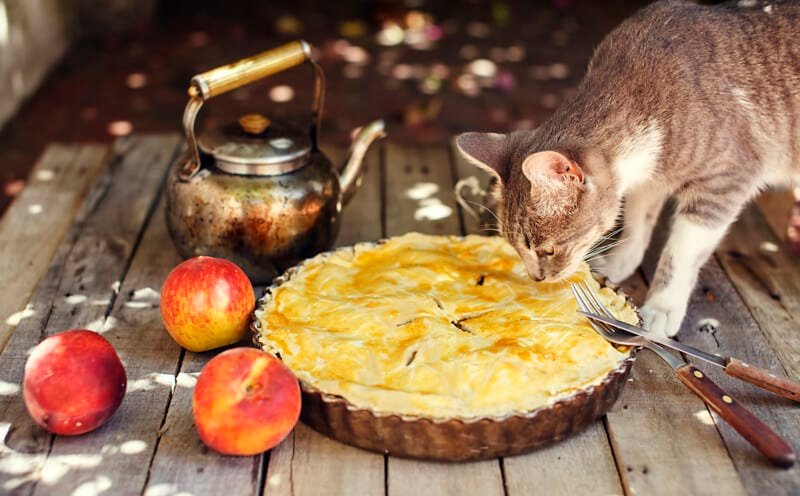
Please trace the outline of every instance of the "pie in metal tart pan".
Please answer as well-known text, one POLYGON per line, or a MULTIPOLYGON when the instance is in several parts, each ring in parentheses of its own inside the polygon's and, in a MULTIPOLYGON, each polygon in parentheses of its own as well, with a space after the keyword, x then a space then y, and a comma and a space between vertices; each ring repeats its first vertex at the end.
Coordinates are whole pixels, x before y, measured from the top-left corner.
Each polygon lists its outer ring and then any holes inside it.
POLYGON ((275 280, 257 304, 252 327, 257 345, 279 357, 299 378, 303 394, 302 421, 329 437, 364 449, 405 457, 446 461, 464 461, 516 455, 552 444, 585 428, 607 412, 616 399, 630 371, 636 350, 612 346, 594 331, 580 314, 569 288, 570 281, 586 280, 618 319, 637 324, 637 313, 625 296, 595 281, 585 263, 572 277, 558 283, 532 283, 515 251, 502 238, 481 236, 434 236, 411 233, 375 243, 365 243, 320 254, 294 267, 275 280))

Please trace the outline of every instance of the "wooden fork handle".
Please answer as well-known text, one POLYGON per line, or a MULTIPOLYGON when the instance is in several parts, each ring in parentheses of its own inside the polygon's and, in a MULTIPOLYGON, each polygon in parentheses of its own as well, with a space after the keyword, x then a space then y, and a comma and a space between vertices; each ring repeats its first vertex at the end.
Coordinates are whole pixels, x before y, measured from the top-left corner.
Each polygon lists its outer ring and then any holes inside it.
POLYGON ((739 379, 797 402, 800 402, 800 385, 784 377, 779 377, 766 370, 753 366, 734 358, 727 358, 725 369, 726 374, 739 379))
POLYGON ((725 392, 711 380, 706 374, 690 364, 686 364, 676 370, 678 378, 753 446, 775 465, 786 468, 791 467, 795 462, 796 457, 792 447, 788 443, 742 405, 725 392))

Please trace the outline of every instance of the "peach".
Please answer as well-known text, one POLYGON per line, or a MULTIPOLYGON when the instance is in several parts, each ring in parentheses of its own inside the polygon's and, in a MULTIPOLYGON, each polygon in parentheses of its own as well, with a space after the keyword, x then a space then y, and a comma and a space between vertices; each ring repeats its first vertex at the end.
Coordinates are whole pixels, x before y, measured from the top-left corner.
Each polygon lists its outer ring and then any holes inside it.
POLYGON ((104 337, 93 331, 77 329, 64 332, 47 338, 35 347, 26 362, 23 383, 23 398, 29 413, 36 423, 52 433, 64 435, 79 435, 95 429, 107 421, 118 408, 125 394, 127 382, 125 370, 114 348, 104 337))
POLYGON ((201 440, 209 447, 220 453, 234 455, 253 455, 269 450, 281 442, 292 430, 298 421, 301 407, 301 399, 298 381, 292 373, 280 360, 265 352, 251 348, 236 348, 221 353, 206 364, 200 374, 193 394, 193 410, 195 422, 201 440))
POLYGON ((235 264, 227 260, 204 256, 200 256, 183 261, 169 273, 162 287, 160 307, 163 321, 168 332, 178 344, 190 351, 197 352, 206 351, 235 343, 247 334, 251 315, 255 305, 254 291, 246 274, 235 264))

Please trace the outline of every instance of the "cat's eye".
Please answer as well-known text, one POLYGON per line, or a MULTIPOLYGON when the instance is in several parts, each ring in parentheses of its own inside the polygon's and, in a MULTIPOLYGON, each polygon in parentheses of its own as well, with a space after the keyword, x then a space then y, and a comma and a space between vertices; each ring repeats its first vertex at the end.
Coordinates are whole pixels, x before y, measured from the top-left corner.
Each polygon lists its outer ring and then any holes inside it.
POLYGON ((538 249, 537 248, 536 253, 538 257, 549 257, 553 255, 554 255, 554 250, 553 246, 548 248, 538 249))

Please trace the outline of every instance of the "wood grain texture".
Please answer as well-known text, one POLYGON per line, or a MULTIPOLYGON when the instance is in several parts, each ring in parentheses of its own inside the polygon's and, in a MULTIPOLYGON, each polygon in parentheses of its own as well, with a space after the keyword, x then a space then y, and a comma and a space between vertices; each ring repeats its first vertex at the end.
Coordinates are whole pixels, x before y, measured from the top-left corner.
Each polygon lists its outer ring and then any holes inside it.
POLYGON ((412 231, 440 235, 444 234, 455 235, 462 234, 461 225, 453 192, 453 177, 448 150, 443 147, 426 147, 402 146, 389 142, 386 148, 386 176, 385 223, 387 236, 393 236, 412 231))
MULTIPOLYGON (((509 496, 526 495, 536 493, 557 495, 562 494, 622 494, 623 490, 606 430, 602 421, 598 421, 585 431, 548 448, 524 455, 503 459, 506 492, 509 496), (592 473, 591 479, 584 476, 588 473, 592 473)), ((450 150, 457 179, 475 177, 483 190, 487 187, 490 179, 489 174, 467 162, 453 145, 450 150)), ((493 233, 483 230, 479 219, 473 216, 459 205, 464 227, 465 234, 478 234, 489 235, 493 233)), ((482 199, 472 197, 465 191, 465 199, 478 201, 482 199)), ((469 203, 473 209, 480 212, 481 207, 469 203)))
MULTIPOLYGON (((379 141, 372 146, 367 153, 364 160, 365 170, 360 187, 350 202, 343 210, 339 234, 334 247, 349 246, 359 242, 379 240, 383 236, 382 199, 383 184, 381 159, 384 149, 384 141, 379 141)), ((336 164, 343 163, 346 153, 344 148, 333 146, 322 146, 323 150, 332 160, 336 164)))
MULTIPOLYGON (((401 235, 411 230, 431 234, 462 234, 461 225, 453 192, 454 177, 448 150, 443 147, 401 147, 395 144, 387 143, 385 172, 386 176, 385 221, 387 236, 401 235)), ((389 495, 448 494, 458 495, 469 494, 504 494, 500 463, 495 460, 461 464, 446 464, 425 462, 388 457, 387 466, 387 486, 389 495)))
MULTIPOLYGON (((105 196, 112 208, 99 208, 87 223, 72 254, 75 265, 67 264, 67 276, 62 281, 67 305, 77 295, 86 294, 87 299, 69 309, 69 314, 82 320, 79 325, 97 330, 114 346, 125 366, 128 379, 128 390, 120 408, 106 425, 81 437, 54 437, 46 460, 41 470, 42 478, 32 494, 62 494, 92 488, 113 487, 118 494, 141 492, 153 444, 163 417, 163 407, 143 396, 151 395, 155 398, 160 390, 170 391, 174 372, 177 355, 164 371, 154 363, 169 355, 171 340, 161 328, 157 297, 161 274, 156 253, 167 252, 166 233, 153 243, 153 231, 163 229, 163 212, 153 212, 153 206, 167 165, 175 155, 179 139, 174 135, 139 136, 122 142, 126 150, 115 166, 128 172, 125 176, 115 175, 105 196), (146 220, 150 220, 141 243, 137 248, 146 220), (64 460, 77 460, 74 466, 65 467, 64 460), (144 269, 150 270, 150 281, 143 277, 144 269), (79 293, 96 287, 99 293, 79 293), (50 473, 59 473, 58 479, 47 479, 50 473), (90 310, 93 306, 101 308, 99 315, 90 310)), ((73 326, 53 320, 52 314, 48 324, 56 331, 73 326)), ((61 300, 53 304, 53 315, 60 314, 61 300)))
MULTIPOLYGON (((293 433, 271 452, 264 490, 267 495, 292 495, 337 494, 384 495, 385 473, 384 456, 355 448, 327 438, 304 425, 298 424, 293 433)), ((347 246, 358 242, 376 240, 383 236, 381 213, 382 171, 380 160, 382 147, 377 143, 366 155, 366 170, 361 187, 343 213, 343 220, 336 246, 347 246)), ((322 148, 336 164, 341 163, 345 154, 344 148, 327 146, 322 148)))
POLYGON ((780 376, 785 371, 790 378, 800 382, 800 293, 800 259, 788 252, 780 240, 765 223, 764 218, 756 208, 752 207, 745 210, 717 250, 717 256, 723 268, 763 332, 772 349, 776 352, 779 363, 752 364, 765 366, 780 376))
MULTIPOLYGON (((762 367, 774 366, 780 363, 778 357, 719 265, 716 259, 712 259, 703 270, 698 285, 693 294, 680 337, 681 341, 708 351, 723 353, 762 367)), ((800 489, 800 469, 782 470, 773 468, 727 424, 720 422, 714 418, 748 492, 754 494, 796 494, 800 489)), ((705 370, 717 384, 747 406, 760 419, 793 444, 796 451, 800 440, 800 424, 796 404, 727 376, 720 370, 705 370)))
POLYGON ((797 402, 800 402, 800 384, 794 382, 787 378, 768 371, 759 367, 754 366, 735 358, 727 358, 725 369, 726 374, 739 379, 797 402))
POLYGON ((676 373, 681 382, 694 392, 731 427, 735 430, 772 463, 780 467, 786 468, 795 464, 796 457, 791 446, 755 416, 737 400, 708 378, 707 374, 690 364, 686 364, 677 369, 676 373))
POLYGON ((389 457, 387 480, 387 495, 392 496, 417 496, 427 494, 432 495, 455 496, 473 495, 490 496, 504 496, 503 478, 498 460, 491 460, 467 463, 456 463, 424 462, 393 457, 389 457))
POLYGON ((283 443, 273 450, 270 458, 264 493, 268 495, 281 496, 311 496, 321 494, 329 494, 377 496, 384 494, 384 456, 364 451, 335 441, 320 434, 303 424, 299 424, 283 443))
MULTIPOLYGON (((221 455, 206 447, 198 436, 193 418, 192 397, 197 378, 202 368, 218 352, 196 353, 185 351, 169 404, 166 418, 158 433, 159 437, 150 467, 150 473, 144 492, 145 496, 183 493, 196 495, 209 494, 258 495, 259 474, 261 470, 264 455, 244 457, 221 455)), ((165 275, 171 267, 163 268, 165 275)), ((248 340, 240 345, 249 345, 248 340)))
MULTIPOLYGON (((689 303, 688 310, 678 337, 681 341, 709 352, 732 356, 756 365, 768 368, 781 365, 778 343, 772 346, 722 269, 716 258, 712 258, 701 271, 689 303)), ((738 434, 713 414, 715 424, 720 432, 746 491, 751 494, 796 494, 800 489, 800 470, 796 467, 789 470, 778 469, 772 466, 738 434)), ((800 440, 800 424, 797 420, 796 407, 789 401, 727 376, 722 371, 705 368, 705 372, 718 384, 749 407, 753 413, 791 443, 796 451, 800 440)), ((646 275, 652 275, 656 258, 650 254, 643 265, 646 275)), ((664 228, 656 230, 657 236, 652 248, 657 251, 666 236, 664 228)), ((749 232, 747 246, 755 246, 753 237, 749 232)), ((724 248, 730 239, 730 235, 719 245, 724 248)), ((731 227, 732 233, 741 227, 738 223, 731 227)))
POLYGON ((763 213, 768 225, 779 240, 785 242, 787 238, 787 229, 791 211, 794 200, 794 196, 792 192, 788 190, 770 190, 762 193, 757 197, 756 202, 759 208, 763 213))
MULTIPOLYGON (((143 223, 148 214, 163 171, 142 169, 142 164, 133 153, 133 160, 128 158, 132 149, 139 150, 139 159, 166 161, 177 143, 175 138, 144 137, 121 140, 116 143, 108 166, 92 187, 69 233, 58 249, 46 274, 31 300, 34 315, 22 321, 0 357, 3 363, 2 380, 19 388, 27 352, 45 336, 76 327, 101 329, 119 289, 119 280, 124 275, 143 223), (171 149, 165 155, 164 146, 171 149)), ((0 485, 7 489, 26 494, 30 493, 38 482, 43 491, 54 491, 62 482, 67 471, 87 462, 71 455, 56 456, 44 463, 53 438, 30 420, 17 389, 15 394, 0 397, 0 418, 8 422, 0 467, 7 463, 25 466, 23 470, 0 470, 0 485)))
MULTIPOLYGON (((672 369, 653 353, 643 350, 638 355, 628 382, 616 403, 606 415, 606 426, 611 440, 616 461, 627 494, 667 495, 676 494, 709 495, 721 494, 742 495, 745 491, 710 415, 703 402, 679 383, 672 369)), ((623 290, 638 304, 643 303, 647 287, 642 275, 636 274, 622 285, 623 290)))
MULTIPOLYGON (((231 457, 221 456, 205 447, 198 437, 192 418, 192 394, 197 375, 214 353, 199 354, 186 352, 178 373, 175 391, 168 405, 166 418, 153 460, 145 493, 153 495, 183 491, 200 494, 257 494, 266 455, 247 457, 231 457)), ((357 483, 383 487, 383 456, 370 454, 334 442, 317 435, 304 437, 301 441, 303 453, 315 454, 302 460, 295 456, 283 457, 282 453, 288 450, 294 454, 296 436, 290 435, 275 451, 268 469, 268 480, 272 481, 271 493, 286 491, 290 494, 309 494, 308 491, 323 486, 343 495, 357 483), (325 449, 333 442, 337 450, 325 449), (371 483, 370 478, 378 480, 379 484, 371 483), (286 485, 290 481, 296 482, 294 486, 286 485), (349 458, 342 457, 342 449, 349 458)), ((343 223, 337 243, 343 245, 380 237, 380 172, 377 151, 371 150, 367 156, 368 171, 363 178, 362 189, 345 212, 351 219, 343 223)), ((337 164, 344 160, 345 150, 338 147, 324 147, 324 151, 337 164)), ((165 275, 171 267, 162 269, 165 275)))
POLYGON ((107 147, 100 145, 80 145, 74 146, 55 144, 48 147, 31 172, 24 190, 0 220, 0 284, 4 289, 0 304, 0 351, 4 347, 17 324, 26 313, 25 308, 37 284, 46 271, 53 255, 67 232, 92 182, 105 162, 107 147))
POLYGON ((534 494, 560 495, 589 494, 617 495, 624 494, 603 422, 599 420, 584 431, 555 445, 523 455, 503 459, 506 490, 507 496, 522 496, 534 494))

